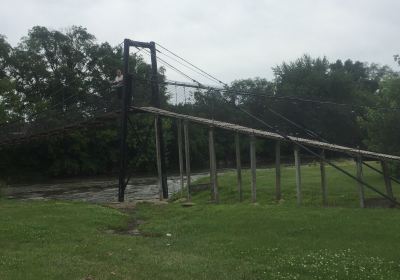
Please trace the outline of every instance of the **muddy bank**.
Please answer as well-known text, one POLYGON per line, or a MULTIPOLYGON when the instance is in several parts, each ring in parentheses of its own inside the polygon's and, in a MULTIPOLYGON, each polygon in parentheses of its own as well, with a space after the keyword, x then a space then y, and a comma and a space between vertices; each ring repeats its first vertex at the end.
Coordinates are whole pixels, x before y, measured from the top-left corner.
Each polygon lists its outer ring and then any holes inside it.
MULTIPOLYGON (((108 203, 117 201, 118 185, 118 180, 115 178, 92 178, 90 179, 75 179, 55 181, 49 183, 21 184, 14 184, 5 186, 3 190, 5 197, 12 199, 50 199, 71 200, 84 201, 98 203, 108 203)), ((155 177, 137 177, 131 179, 126 189, 126 201, 133 202, 158 199, 159 195, 158 191, 157 180, 155 177)), ((171 176, 168 178, 169 196, 180 191, 180 181, 179 176, 171 176)), ((191 176, 192 181, 210 175, 207 173, 198 173, 191 176)))

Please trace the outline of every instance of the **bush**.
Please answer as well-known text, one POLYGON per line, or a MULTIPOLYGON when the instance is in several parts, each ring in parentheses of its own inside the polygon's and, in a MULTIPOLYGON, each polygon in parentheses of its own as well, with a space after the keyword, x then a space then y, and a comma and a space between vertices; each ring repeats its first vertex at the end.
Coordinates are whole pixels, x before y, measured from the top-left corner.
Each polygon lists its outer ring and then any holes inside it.
POLYGON ((5 186, 4 182, 0 181, 0 199, 4 197, 4 190, 5 186))

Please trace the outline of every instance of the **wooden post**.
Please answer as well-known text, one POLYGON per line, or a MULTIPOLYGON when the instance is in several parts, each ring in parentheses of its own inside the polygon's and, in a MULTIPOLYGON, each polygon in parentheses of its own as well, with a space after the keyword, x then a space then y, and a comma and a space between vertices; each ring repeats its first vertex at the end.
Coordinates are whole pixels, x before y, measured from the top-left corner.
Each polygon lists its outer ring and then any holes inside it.
POLYGON ((276 178, 275 183, 276 199, 278 202, 281 198, 281 167, 280 148, 280 141, 277 141, 275 147, 275 164, 276 178))
POLYGON ((254 135, 251 135, 250 140, 250 151, 251 171, 251 175, 252 177, 251 184, 252 202, 255 203, 256 201, 256 149, 255 144, 256 140, 254 135))
POLYGON ((384 179, 386 190, 387 195, 393 199, 394 199, 394 196, 392 188, 391 180, 388 167, 386 162, 385 161, 381 161, 381 165, 384 178, 384 179))
MULTIPOLYGON (((359 199, 361 208, 365 208, 365 200, 364 185, 360 182, 358 182, 359 199)), ((357 172, 357 177, 359 180, 363 180, 362 162, 362 158, 360 154, 359 156, 358 154, 356 162, 357 172)))
POLYGON ((299 147, 295 145, 294 150, 295 163, 296 177, 296 189, 297 201, 297 205, 300 206, 302 201, 301 186, 301 173, 300 162, 300 158, 299 147))
POLYGON ((121 116, 120 137, 120 148, 119 159, 120 163, 119 174, 119 180, 118 201, 123 202, 125 197, 127 165, 127 141, 128 127, 127 127, 129 116, 129 109, 131 104, 132 86, 132 75, 129 74, 129 50, 130 46, 129 42, 126 38, 124 41, 124 53, 123 60, 124 64, 123 71, 123 91, 122 104, 120 116, 121 116))
POLYGON ((240 146, 240 142, 239 134, 237 131, 235 134, 235 141, 236 155, 236 159, 237 177, 238 191, 239 195, 239 199, 240 203, 243 199, 242 186, 241 161, 240 146))
MULTIPOLYGON (((157 107, 155 108, 160 108, 160 90, 158 81, 158 77, 157 56, 156 47, 154 42, 149 42, 148 47, 150 51, 151 63, 151 102, 152 106, 157 107)), ((162 128, 161 118, 159 118, 157 124, 159 133, 158 134, 160 146, 161 171, 161 182, 163 194, 163 198, 167 199, 169 194, 168 190, 168 186, 166 170, 166 155, 164 147, 163 129, 162 128)), ((126 43, 133 47, 132 41, 126 43)), ((129 73, 124 72, 124 75, 129 73)), ((127 51, 129 52, 129 46, 127 51)), ((129 53, 128 57, 129 60, 129 53)))
POLYGON ((209 129, 209 144, 210 164, 210 181, 212 188, 212 192, 214 201, 217 203, 219 202, 219 198, 217 180, 216 159, 215 151, 214 134, 214 130, 211 126, 209 129))
POLYGON ((213 161, 212 144, 212 137, 213 137, 212 133, 212 129, 210 126, 209 131, 209 155, 210 173, 210 184, 211 196, 211 200, 215 200, 214 187, 214 168, 213 161))
POLYGON ((157 166, 158 178, 157 183, 158 181, 159 195, 159 199, 162 200, 163 198, 162 179, 162 175, 161 156, 161 148, 159 138, 160 140, 159 133, 160 133, 159 129, 158 120, 159 122, 159 117, 160 116, 156 115, 154 121, 155 119, 155 129, 156 149, 156 158, 157 166))
POLYGON ((325 161, 325 152, 323 149, 321 152, 320 168, 321 176, 321 181, 322 197, 322 201, 324 206, 327 206, 327 189, 326 180, 325 161))
POLYGON ((183 196, 184 182, 184 177, 183 173, 184 171, 183 158, 183 154, 182 135, 182 120, 180 119, 177 120, 178 138, 178 151, 179 163, 180 179, 180 183, 181 193, 183 196))
POLYGON ((190 187, 191 182, 190 173, 190 155, 189 136, 188 125, 188 121, 185 120, 184 123, 184 131, 185 151, 185 157, 186 167, 187 187, 187 198, 190 202, 191 198, 191 194, 190 187))

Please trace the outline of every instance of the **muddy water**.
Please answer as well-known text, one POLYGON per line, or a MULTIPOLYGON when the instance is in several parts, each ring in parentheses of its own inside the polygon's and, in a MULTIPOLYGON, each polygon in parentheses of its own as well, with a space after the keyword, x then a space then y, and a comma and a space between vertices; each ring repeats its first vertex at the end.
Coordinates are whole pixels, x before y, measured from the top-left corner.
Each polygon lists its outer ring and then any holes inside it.
MULTIPOLYGON (((117 202, 118 186, 118 181, 114 178, 96 178, 94 179, 67 180, 41 184, 28 184, 10 185, 6 187, 4 191, 7 197, 13 199, 53 199, 70 200, 85 201, 97 203, 117 202)), ((159 198, 159 192, 156 178, 148 177, 132 178, 127 186, 125 200, 129 202, 154 200, 159 198)), ((168 179, 169 193, 171 195, 180 191, 180 181, 179 176, 170 176, 168 179)), ((192 181, 210 175, 207 173, 199 173, 190 175, 192 181)))

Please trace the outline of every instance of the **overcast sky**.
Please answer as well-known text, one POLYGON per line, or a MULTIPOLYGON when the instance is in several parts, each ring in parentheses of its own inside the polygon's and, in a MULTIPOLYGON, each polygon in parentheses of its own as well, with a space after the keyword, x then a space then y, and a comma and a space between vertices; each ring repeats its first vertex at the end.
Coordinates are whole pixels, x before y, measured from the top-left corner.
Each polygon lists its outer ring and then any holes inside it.
MULTIPOLYGON (((354 60, 387 64, 399 70, 393 60, 393 55, 400 52, 400 38, 399 34, 400 20, 400 0, 241 0, 207 0, 197 1, 169 0, 165 1, 135 0, 35 0, 28 1, 14 0, 0 0, 0 34, 6 35, 10 43, 15 46, 33 25, 41 25, 53 29, 62 29, 76 24, 85 27, 101 41, 107 41, 116 46, 126 38, 142 41, 155 41, 167 47, 223 80, 227 82, 242 78, 259 77, 272 78, 272 67, 284 61, 290 61, 306 53, 315 56, 326 56, 331 60, 350 58, 354 60)), ((179 78, 171 73, 170 78, 179 78)))

